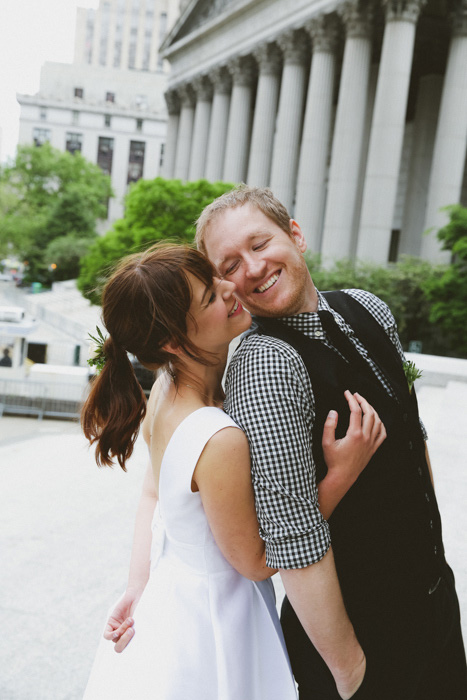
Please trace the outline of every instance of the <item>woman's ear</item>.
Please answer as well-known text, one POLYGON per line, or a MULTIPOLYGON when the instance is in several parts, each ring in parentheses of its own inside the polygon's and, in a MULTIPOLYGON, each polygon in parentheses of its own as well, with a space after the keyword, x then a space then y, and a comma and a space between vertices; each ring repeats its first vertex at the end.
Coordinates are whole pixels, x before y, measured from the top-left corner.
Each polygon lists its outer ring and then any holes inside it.
POLYGON ((177 343, 173 341, 170 341, 165 344, 161 347, 164 351, 174 355, 179 356, 181 355, 183 351, 181 347, 177 343))

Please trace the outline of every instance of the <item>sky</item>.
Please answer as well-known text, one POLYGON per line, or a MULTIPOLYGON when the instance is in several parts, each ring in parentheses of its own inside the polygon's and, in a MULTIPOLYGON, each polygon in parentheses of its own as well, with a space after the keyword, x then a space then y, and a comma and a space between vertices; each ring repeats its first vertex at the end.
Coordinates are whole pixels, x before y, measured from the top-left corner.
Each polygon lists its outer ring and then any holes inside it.
POLYGON ((71 63, 73 59, 76 7, 98 7, 98 0, 0 0, 0 162, 4 162, 15 155, 18 137, 20 109, 16 99, 16 93, 27 94, 34 94, 38 92, 41 66, 47 61, 71 63))

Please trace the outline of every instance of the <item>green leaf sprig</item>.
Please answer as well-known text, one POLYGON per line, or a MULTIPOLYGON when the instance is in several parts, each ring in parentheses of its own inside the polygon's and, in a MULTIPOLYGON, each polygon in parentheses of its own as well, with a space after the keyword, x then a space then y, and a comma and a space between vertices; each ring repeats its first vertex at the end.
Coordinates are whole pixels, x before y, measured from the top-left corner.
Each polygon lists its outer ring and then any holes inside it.
POLYGON ((103 347, 106 340, 107 340, 107 336, 105 337, 102 332, 98 326, 96 326, 97 337, 92 335, 89 333, 89 338, 94 342, 95 346, 94 356, 87 361, 88 365, 96 367, 97 374, 99 374, 105 366, 106 358, 103 347))
POLYGON ((403 364, 403 368, 408 384, 409 388, 409 392, 411 393, 414 383, 418 379, 422 376, 423 372, 416 367, 414 362, 406 360, 403 364))

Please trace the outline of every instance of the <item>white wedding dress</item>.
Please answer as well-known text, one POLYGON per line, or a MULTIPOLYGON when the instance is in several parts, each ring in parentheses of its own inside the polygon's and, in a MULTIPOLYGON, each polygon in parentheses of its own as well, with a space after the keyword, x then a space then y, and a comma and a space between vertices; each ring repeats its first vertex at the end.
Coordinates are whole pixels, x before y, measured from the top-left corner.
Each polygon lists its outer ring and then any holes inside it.
POLYGON ((221 429, 236 424, 222 411, 211 406, 197 410, 184 419, 172 435, 162 461, 159 488, 159 502, 154 515, 150 578, 134 614, 135 636, 121 655, 116 653, 112 642, 102 638, 83 700, 296 700, 296 691, 275 606, 274 590, 271 580, 255 583, 241 576, 226 560, 215 543, 202 506, 200 495, 191 491, 193 470, 208 440, 221 429))

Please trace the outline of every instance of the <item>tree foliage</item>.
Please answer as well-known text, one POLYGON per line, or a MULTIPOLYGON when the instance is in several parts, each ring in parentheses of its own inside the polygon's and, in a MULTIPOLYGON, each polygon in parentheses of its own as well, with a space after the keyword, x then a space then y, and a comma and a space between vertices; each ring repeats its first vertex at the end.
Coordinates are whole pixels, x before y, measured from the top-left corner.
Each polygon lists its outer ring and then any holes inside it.
POLYGON ((125 200, 125 214, 106 235, 96 241, 86 257, 82 260, 78 286, 85 296, 94 303, 99 304, 103 284, 118 260, 131 253, 142 251, 158 240, 172 240, 179 242, 191 243, 194 237, 196 220, 205 206, 215 198, 232 188, 231 184, 221 182, 211 183, 205 180, 190 182, 182 182, 178 180, 169 180, 159 177, 153 180, 140 180, 132 186, 125 200))
POLYGON ((319 290, 329 290, 351 288, 364 289, 375 294, 388 304, 396 320, 401 341, 405 350, 409 349, 411 341, 418 341, 422 343, 423 352, 433 354, 458 355, 459 351, 452 339, 445 336, 437 319, 432 318, 432 303, 426 292, 426 287, 437 282, 446 274, 447 266, 433 266, 429 262, 406 256, 400 261, 387 267, 382 267, 374 264, 343 260, 336 262, 332 268, 328 269, 321 267, 319 257, 308 258, 308 265, 314 282, 319 290))
MULTIPOLYGON (((0 252, 12 253, 28 263, 29 277, 43 282, 49 281, 49 266, 52 261, 47 258, 48 244, 59 237, 72 235, 80 239, 92 239, 96 237, 96 219, 106 216, 107 199, 112 194, 109 177, 104 175, 99 167, 89 162, 78 153, 72 154, 55 149, 47 143, 40 147, 30 146, 19 146, 15 160, 0 169, 0 252)), ((75 265, 74 276, 79 272, 75 265)))
POLYGON ((443 249, 451 251, 453 256, 452 264, 446 268, 443 275, 439 278, 427 280, 424 287, 428 298, 432 304, 430 318, 432 322, 437 324, 448 339, 458 350, 458 356, 467 358, 467 208, 457 204, 446 208, 449 214, 450 220, 438 233, 438 237, 442 244, 443 249))

